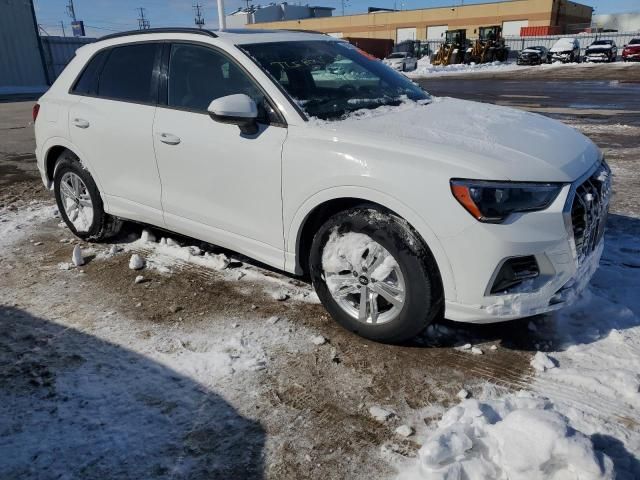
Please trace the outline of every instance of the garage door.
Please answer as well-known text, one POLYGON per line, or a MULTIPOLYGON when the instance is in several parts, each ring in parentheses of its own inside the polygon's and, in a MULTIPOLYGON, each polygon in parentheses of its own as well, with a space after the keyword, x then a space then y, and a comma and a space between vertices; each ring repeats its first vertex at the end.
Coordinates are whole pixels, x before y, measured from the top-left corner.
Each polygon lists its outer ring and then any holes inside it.
POLYGON ((448 25, 440 25, 438 26, 431 26, 427 27, 427 40, 444 40, 445 36, 444 34, 448 29, 448 25))
POLYGON ((528 27, 528 20, 519 20, 517 21, 507 21, 503 22, 503 36, 520 36, 521 27, 528 27))
POLYGON ((396 43, 399 43, 403 41, 410 40, 415 40, 416 38, 416 28, 399 28, 397 30, 396 43))

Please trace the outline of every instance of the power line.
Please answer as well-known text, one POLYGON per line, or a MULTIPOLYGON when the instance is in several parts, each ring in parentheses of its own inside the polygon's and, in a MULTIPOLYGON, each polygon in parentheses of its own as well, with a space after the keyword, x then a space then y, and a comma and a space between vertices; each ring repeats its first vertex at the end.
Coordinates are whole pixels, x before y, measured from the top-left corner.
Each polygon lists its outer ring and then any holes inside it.
POLYGON ((146 19, 145 14, 146 8, 140 7, 136 10, 138 10, 140 15, 138 19, 138 24, 139 30, 149 29, 150 27, 150 23, 148 19, 146 19))
POLYGON ((197 3, 192 6, 194 7, 193 8, 195 13, 195 19, 194 17, 195 25, 199 27, 198 28, 202 29, 205 24, 205 20, 202 14, 201 10, 203 6, 201 4, 197 3))

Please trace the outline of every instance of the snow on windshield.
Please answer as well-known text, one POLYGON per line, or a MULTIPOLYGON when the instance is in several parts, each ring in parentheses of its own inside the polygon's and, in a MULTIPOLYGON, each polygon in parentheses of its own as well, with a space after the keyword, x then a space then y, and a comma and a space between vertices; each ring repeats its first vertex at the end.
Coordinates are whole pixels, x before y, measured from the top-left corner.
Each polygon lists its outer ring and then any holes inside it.
POLYGON ((245 45, 242 47, 250 57, 272 76, 309 116, 327 120, 340 119, 357 110, 365 108, 375 108, 386 105, 398 105, 404 101, 416 101, 427 100, 431 97, 418 86, 399 73, 394 71, 378 60, 364 54, 355 47, 346 42, 330 41, 301 41, 297 42, 280 42, 245 45))

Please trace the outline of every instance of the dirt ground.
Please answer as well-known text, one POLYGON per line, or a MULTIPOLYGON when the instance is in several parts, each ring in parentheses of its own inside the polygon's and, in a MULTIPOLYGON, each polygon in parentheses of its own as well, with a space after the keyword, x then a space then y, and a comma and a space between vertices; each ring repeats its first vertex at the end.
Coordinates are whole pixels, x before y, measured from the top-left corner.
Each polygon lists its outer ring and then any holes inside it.
MULTIPOLYGON (((414 457, 419 446, 414 439, 393 434, 400 424, 412 424, 419 434, 452 404, 461 387, 480 397, 489 388, 511 390, 526 388, 533 374, 529 364, 532 352, 553 348, 553 335, 542 337, 530 329, 528 320, 490 326, 472 326, 443 321, 410 344, 392 347, 366 341, 340 329, 313 298, 311 287, 303 281, 272 271, 229 252, 176 236, 179 241, 229 256, 233 262, 222 272, 174 261, 170 272, 146 268, 143 283, 133 283, 137 274, 127 267, 130 252, 151 253, 136 242, 142 228, 131 224, 110 244, 87 245, 73 237, 45 207, 54 201, 44 189, 35 170, 33 129, 30 120, 32 102, 0 103, 0 223, 16 212, 29 211, 47 217, 32 228, 26 223, 16 230, 17 241, 0 250, 0 441, 0 457, 13 459, 0 462, 1 478, 255 478, 294 479, 383 478, 393 475, 393 466, 414 457), (75 244, 83 246, 88 263, 81 268, 63 269, 75 244), (395 412, 391 421, 382 423, 371 418, 368 408, 381 405, 395 412), (479 346, 485 354, 477 356, 458 348, 467 343, 479 346), (291 293, 285 302, 274 299, 273 286, 291 293), (328 342, 317 346, 309 339, 321 334, 328 342), (109 254, 111 245, 123 250, 109 254)), ((519 85, 519 76, 478 87, 487 80, 429 81, 426 86, 434 93, 510 104, 519 108, 553 105, 564 110, 548 113, 585 131, 605 150, 617 178, 612 212, 619 214, 612 230, 628 228, 623 218, 639 213, 637 168, 640 115, 581 114, 581 110, 616 109, 596 95, 587 107, 561 104, 554 82, 537 82, 528 92, 508 93, 519 85)), ((579 81, 562 78, 562 88, 580 87, 579 81)), ((638 99, 639 84, 631 84, 638 99)))

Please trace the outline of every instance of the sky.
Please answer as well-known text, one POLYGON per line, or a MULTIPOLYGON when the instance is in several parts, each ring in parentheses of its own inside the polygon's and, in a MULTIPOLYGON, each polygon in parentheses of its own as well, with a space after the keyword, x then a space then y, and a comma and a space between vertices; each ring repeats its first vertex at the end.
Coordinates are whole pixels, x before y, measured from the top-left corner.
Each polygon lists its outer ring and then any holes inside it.
MULTIPOLYGON (((84 20, 88 36, 99 36, 114 32, 138 28, 139 7, 144 8, 151 27, 172 26, 194 26, 194 15, 193 4, 197 1, 201 4, 205 22, 205 28, 217 28, 217 9, 216 0, 73 0, 77 19, 84 20)), ((345 14, 365 13, 368 6, 402 9, 408 9, 478 3, 488 0, 397 0, 306 0, 300 1, 288 0, 291 4, 298 3, 335 7, 334 15, 340 15, 342 11, 342 1, 345 1, 345 14)), ((71 35, 70 18, 66 12, 66 6, 69 0, 34 0, 38 22, 46 32, 52 35, 62 35, 62 28, 60 22, 64 22, 65 34, 71 35)), ((595 14, 616 13, 635 11, 640 11, 640 0, 583 0, 579 2, 595 7, 595 14)), ((225 11, 229 13, 246 4, 243 0, 225 0, 225 11)), ((267 4, 274 0, 250 0, 250 4, 267 4)))

